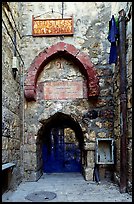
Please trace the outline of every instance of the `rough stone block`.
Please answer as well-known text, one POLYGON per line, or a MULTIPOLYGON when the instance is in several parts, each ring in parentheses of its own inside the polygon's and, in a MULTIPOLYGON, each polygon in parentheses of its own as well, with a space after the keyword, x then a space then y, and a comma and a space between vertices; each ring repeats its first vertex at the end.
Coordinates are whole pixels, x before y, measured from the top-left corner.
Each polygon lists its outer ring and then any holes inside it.
POLYGON ((89 135, 90 139, 90 141, 91 141, 95 142, 96 136, 96 132, 94 131, 90 131, 89 135))
MULTIPOLYGON (((32 153, 30 152, 36 153, 36 148, 37 148, 35 144, 35 143, 32 142, 32 144, 27 144, 24 146, 24 150, 25 152, 29 152, 32 153)), ((34 138, 31 140, 34 141, 34 138)))
POLYGON ((95 142, 91 142, 89 143, 85 143, 84 145, 84 149, 87 150, 95 150, 95 142))
POLYGON ((7 150, 8 148, 8 138, 6 137, 2 137, 2 151, 3 149, 7 150))
POLYGON ((8 155, 8 150, 2 150, 2 163, 10 162, 9 161, 9 156, 8 158, 9 153, 8 155))
POLYGON ((42 175, 42 171, 41 170, 36 172, 34 171, 26 171, 25 174, 25 179, 28 181, 37 181, 42 175))
POLYGON ((87 180, 92 181, 93 180, 93 176, 94 168, 87 167, 86 169, 85 167, 83 171, 85 179, 86 180, 89 181, 87 180))
POLYGON ((98 135, 98 137, 103 138, 105 138, 107 135, 107 133, 103 132, 99 132, 98 135))
POLYGON ((93 167, 95 159, 95 154, 94 156, 95 152, 93 151, 87 151, 87 166, 91 168, 91 164, 93 167))

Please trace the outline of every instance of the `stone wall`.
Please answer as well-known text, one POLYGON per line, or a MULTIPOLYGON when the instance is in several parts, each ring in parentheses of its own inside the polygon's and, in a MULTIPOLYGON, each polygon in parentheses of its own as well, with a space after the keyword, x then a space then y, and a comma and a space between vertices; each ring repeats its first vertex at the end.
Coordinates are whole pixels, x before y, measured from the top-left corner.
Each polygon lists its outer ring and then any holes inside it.
POLYGON ((42 50, 60 41, 66 42, 75 46, 83 52, 87 53, 90 57, 91 61, 95 64, 107 64, 109 55, 109 42, 107 41, 108 27, 108 22, 111 16, 111 3, 103 2, 105 3, 93 2, 66 2, 64 6, 64 17, 69 17, 73 14, 74 22, 74 33, 73 37, 71 36, 66 36, 46 37, 40 38, 42 37, 32 37, 32 15, 37 16, 46 13, 40 17, 43 18, 61 18, 61 15, 56 13, 51 13, 52 6, 55 12, 56 11, 61 13, 61 2, 48 2, 45 4, 41 2, 40 3, 36 2, 29 2, 25 3, 22 3, 21 10, 22 8, 22 29, 21 29, 23 37, 22 42, 22 54, 24 57, 27 52, 27 57, 25 60, 26 69, 27 69, 37 54, 42 50), (33 47, 32 52, 29 52, 30 47, 33 47), (88 14, 90 10, 90 15, 88 14), (109 16, 109 19, 106 17, 109 16))
MULTIPOLYGON (((37 16, 41 15, 40 18, 61 18, 62 10, 62 2, 10 2, 9 4, 12 10, 19 32, 17 35, 17 44, 21 59, 19 59, 20 63, 20 68, 15 81, 11 74, 11 68, 13 52, 13 45, 3 25, 2 35, 3 41, 2 47, 3 49, 2 56, 4 71, 2 74, 3 80, 3 162, 12 161, 16 162, 16 167, 21 167, 22 174, 26 180, 37 180, 41 174, 41 140, 39 139, 45 122, 52 118, 55 114, 60 112, 68 115, 78 122, 83 133, 85 155, 83 155, 84 163, 83 165, 85 177, 88 180, 92 179, 95 160, 95 144, 96 138, 116 138, 116 176, 118 179, 120 172, 120 145, 119 141, 120 131, 120 120, 119 116, 120 112, 119 89, 119 70, 113 65, 109 64, 110 43, 107 38, 109 26, 109 21, 112 15, 118 16, 119 10, 124 9, 127 11, 130 2, 64 2, 63 18, 73 16, 74 22, 74 32, 73 36, 32 37, 32 15, 37 16), (23 96, 24 92, 24 82, 28 74, 30 66, 43 50, 47 49, 58 42, 62 42, 73 45, 77 49, 88 56, 96 71, 99 79, 100 93, 97 99, 93 98, 88 99, 85 93, 84 98, 76 98, 69 100, 47 100, 44 96, 40 85, 44 85, 47 81, 51 82, 65 79, 63 81, 79 80, 82 82, 86 81, 86 77, 81 72, 78 65, 75 64, 72 59, 67 59, 62 58, 58 55, 56 59, 52 59, 42 70, 37 80, 37 100, 28 102, 23 96), (92 119, 88 116, 91 110, 95 110, 98 114, 96 118, 92 119), (17 160, 14 158, 19 147, 17 160), (14 148, 12 153, 12 144, 14 144, 14 148), (12 160, 6 159, 11 156, 12 160), (13 125, 16 123, 17 128, 13 125)), ((129 21, 127 30, 128 48, 127 53, 128 81, 128 119, 130 127, 131 125, 131 113, 132 109, 131 86, 131 58, 131 41, 132 37, 131 30, 131 21, 129 21)), ((132 150, 132 134, 130 128, 128 128, 129 141, 128 150, 129 156, 132 150)), ((131 164, 131 155, 128 159, 129 183, 131 187, 131 175, 132 171, 131 164)), ((102 165, 100 169, 101 178, 105 178, 108 166, 102 165)), ((12 35, 13 34, 9 24, 3 11, 3 17, 12 35)), ((87 87, 83 88, 86 92, 87 87)))
MULTIPOLYGON (((111 77, 112 73, 111 69, 107 68, 99 68, 98 75, 103 83, 100 83, 100 95, 98 99, 92 101, 88 101, 87 92, 87 88, 85 85, 84 90, 85 92, 84 97, 77 97, 76 93, 72 95, 66 95, 72 98, 64 98, 61 94, 59 96, 57 92, 53 92, 53 97, 49 99, 49 95, 44 96, 50 92, 44 93, 43 89, 45 89, 46 83, 49 83, 49 90, 55 88, 50 85, 58 81, 59 84, 62 79, 62 85, 59 87, 62 88, 64 82, 73 83, 72 82, 84 82, 85 78, 81 73, 76 65, 71 61, 60 58, 55 59, 57 60, 53 60, 49 63, 46 66, 39 76, 37 84, 37 97, 36 102, 29 102, 26 108, 25 115, 25 135, 28 140, 33 135, 37 135, 40 126, 39 122, 46 121, 57 112, 61 112, 68 115, 74 115, 81 127, 84 133, 85 149, 89 151, 86 159, 87 161, 86 171, 88 171, 87 175, 85 175, 86 179, 92 179, 93 175, 94 161, 95 139, 98 137, 102 138, 113 137, 112 133, 113 129, 113 115, 112 90, 111 86, 112 82, 111 77), (99 117, 93 120, 92 120, 86 116, 88 111, 95 110, 95 108, 98 113, 99 117), (63 97, 60 99, 58 98, 56 99, 57 96, 63 97)), ((28 170, 33 170, 33 166, 32 162, 28 164, 26 159, 25 165, 27 171, 27 164, 28 166, 31 164, 31 168, 28 170)), ((26 156, 30 150, 26 140, 25 148, 27 153, 26 156)), ((31 144, 31 154, 33 151, 33 147, 31 144)), ((82 86, 80 83, 79 91, 80 91, 82 86)), ((64 92, 65 90, 65 84, 64 86, 64 92)), ((36 154, 36 147, 35 152, 36 154)))
MULTIPOLYGON (((127 24, 127 41, 128 45, 127 52, 127 62, 126 60, 127 68, 127 112, 128 132, 128 139, 127 148, 128 154, 127 152, 128 163, 127 161, 128 167, 128 192, 132 192, 132 16, 130 20, 127 24)), ((127 12, 128 12, 130 7, 131 3, 129 3, 127 12)))
MULTIPOLYGON (((127 85, 126 83, 127 89, 127 137, 127 160, 128 158, 127 165, 127 173, 128 171, 127 180, 128 178, 127 188, 128 192, 131 192, 132 190, 132 142, 132 20, 130 17, 130 19, 126 24, 126 66, 127 74, 126 72, 127 81, 127 85)), ((119 64, 118 63, 115 67, 114 72, 114 102, 115 106, 114 113, 114 130, 116 149, 116 164, 115 179, 119 184, 120 180, 120 132, 121 130, 120 123, 120 77, 119 64)), ((116 3, 116 10, 121 11, 119 10, 124 9, 126 13, 126 18, 128 18, 128 14, 130 9, 131 3, 129 2, 124 2, 124 4, 119 4, 119 1, 117 5, 116 3)))
MULTIPOLYGON (((85 2, 68 2, 64 3, 64 17, 69 17, 73 14, 74 24, 74 35, 72 36, 35 37, 32 36, 32 15, 37 16, 43 14, 41 17, 50 18, 57 18, 62 16, 54 12, 50 13, 52 9, 61 13, 61 2, 48 2, 47 4, 34 2, 28 2, 26 3, 22 3, 22 34, 23 35, 21 47, 21 54, 25 60, 25 79, 28 74, 28 70, 30 66, 39 53, 58 42, 64 42, 73 45, 83 53, 87 54, 95 67, 99 78, 100 94, 97 100, 88 100, 87 98, 71 100, 64 100, 60 101, 56 100, 45 100, 41 98, 35 102, 26 102, 25 111, 25 138, 29 139, 33 135, 34 142, 37 137, 37 133, 41 127, 40 121, 46 120, 58 111, 60 111, 66 114, 74 114, 83 131, 87 154, 85 172, 86 171, 85 175, 86 179, 92 179, 93 175, 94 161, 95 139, 98 137, 102 138, 113 137, 113 100, 112 96, 113 92, 113 82, 112 78, 113 74, 113 65, 109 65, 108 61, 110 48, 110 44, 107 39, 109 21, 111 17, 111 3, 85 2), (90 110, 96 110, 99 116, 95 119, 89 119, 87 115, 90 110), (83 121, 83 117, 87 118, 83 121)), ((76 74, 73 67, 71 68, 72 61, 63 62, 60 58, 57 62, 50 62, 45 69, 43 76, 43 71, 39 77, 45 76, 45 80, 50 80, 50 81, 62 79, 69 80, 75 77, 77 81, 81 75, 77 70, 76 74), (60 71, 60 76, 58 71, 60 68, 58 61, 61 61, 63 66, 60 71), (55 69, 53 68, 51 64, 55 64, 55 69)), ((30 176, 29 172, 33 171, 34 175, 33 165, 27 164, 28 159, 32 153, 33 149, 31 144, 31 150, 30 152, 26 141, 25 145, 26 153, 24 157, 25 159, 24 165, 27 173, 26 177, 30 179, 34 179, 34 176, 30 176)), ((38 97, 42 96, 38 93, 37 93, 38 97)), ((35 158, 36 156, 36 146, 35 148, 35 158)), ((35 181, 37 178, 35 175, 35 181)))
MULTIPOLYGON (((16 77, 16 79, 13 78, 12 67, 12 61, 14 54, 14 46, 12 40, 13 38, 14 40, 14 34, 13 29, 15 29, 15 25, 13 19, 15 20, 17 28, 18 26, 18 21, 17 21, 19 13, 18 12, 18 3, 13 2, 10 4, 11 12, 12 10, 13 20, 11 14, 6 4, 2 5, 2 20, 3 18, 2 27, 2 163, 6 163, 11 162, 15 164, 15 166, 13 169, 11 180, 8 187, 13 188, 17 186, 20 182, 22 178, 21 175, 21 163, 20 144, 22 141, 21 128, 21 106, 22 102, 20 80, 21 82, 21 71, 18 66, 18 71, 16 77)), ((16 32, 17 44, 17 49, 19 50, 20 37, 18 32, 16 32)), ((17 52, 18 61, 18 63, 20 59, 17 52)))

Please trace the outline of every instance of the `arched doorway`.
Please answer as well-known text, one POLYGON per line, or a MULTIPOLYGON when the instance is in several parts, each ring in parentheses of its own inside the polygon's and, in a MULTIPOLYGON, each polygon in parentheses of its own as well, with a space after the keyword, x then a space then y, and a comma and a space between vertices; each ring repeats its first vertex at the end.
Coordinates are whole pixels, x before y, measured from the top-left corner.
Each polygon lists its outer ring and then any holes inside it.
MULTIPOLYGON (((24 90, 26 102, 25 117, 25 129, 26 147, 30 145, 28 143, 31 138, 36 141, 32 142, 30 152, 26 153, 24 157, 26 161, 25 167, 26 177, 30 180, 37 180, 42 173, 42 171, 51 171, 46 169, 46 166, 57 166, 58 171, 70 171, 74 172, 82 169, 83 175, 88 175, 91 177, 91 172, 93 169, 93 162, 87 161, 87 157, 91 152, 87 153, 89 147, 83 144, 83 129, 85 132, 85 124, 83 124, 83 115, 90 107, 88 99, 93 97, 93 99, 97 97, 99 93, 99 82, 96 70, 89 58, 85 53, 82 53, 72 45, 63 42, 59 42, 45 49, 36 56, 29 68, 27 74, 24 84, 25 90, 24 90), (75 142, 69 145, 68 137, 65 136, 67 131, 72 132, 74 136, 75 142), (58 158, 61 158, 63 151, 59 150, 65 150, 65 156, 68 156, 67 162, 64 156, 59 162, 58 158), (62 162, 66 167, 64 170, 59 167, 62 162), (50 149, 54 149, 55 157, 50 157, 54 154, 50 149), (79 160, 71 161, 72 158, 76 158, 76 154, 78 159, 79 160), (67 170, 67 165, 70 161, 70 169, 67 170), (60 148, 59 145, 61 132, 62 134, 60 148), (71 153, 70 160, 69 159, 69 148, 71 153), (27 158, 30 158, 30 165, 27 161, 27 158), (33 163, 33 150, 35 158, 33 163), (53 159, 56 158, 55 165, 53 159), (76 165, 80 168, 75 169, 76 165), (66 70, 72 71, 70 73, 66 70), (61 75, 58 75, 60 71, 61 75), (74 161, 75 165, 72 165, 74 161), (55 70, 53 73, 52 69, 55 70), (55 78, 55 73, 57 74, 55 78), (74 153, 72 152, 76 149, 74 153)), ((51 168, 52 172, 57 171, 51 168)))
POLYGON ((81 172, 82 170, 82 148, 83 140, 82 131, 78 123, 68 115, 59 112, 54 115, 54 116, 50 117, 44 126, 44 129, 42 137, 42 150, 43 168, 43 172, 49 173, 74 172, 81 172))

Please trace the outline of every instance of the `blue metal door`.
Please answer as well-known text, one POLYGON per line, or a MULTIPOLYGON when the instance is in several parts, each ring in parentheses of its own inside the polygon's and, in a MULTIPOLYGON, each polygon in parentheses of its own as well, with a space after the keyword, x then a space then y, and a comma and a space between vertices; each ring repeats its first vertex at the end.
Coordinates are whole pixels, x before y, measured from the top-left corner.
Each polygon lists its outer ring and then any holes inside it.
POLYGON ((48 173, 61 172, 81 172, 81 152, 79 148, 78 142, 70 142, 66 139, 65 141, 64 132, 64 128, 53 128, 50 133, 48 143, 47 141, 44 145, 43 143, 43 150, 42 148, 43 154, 43 168, 44 172, 48 173))

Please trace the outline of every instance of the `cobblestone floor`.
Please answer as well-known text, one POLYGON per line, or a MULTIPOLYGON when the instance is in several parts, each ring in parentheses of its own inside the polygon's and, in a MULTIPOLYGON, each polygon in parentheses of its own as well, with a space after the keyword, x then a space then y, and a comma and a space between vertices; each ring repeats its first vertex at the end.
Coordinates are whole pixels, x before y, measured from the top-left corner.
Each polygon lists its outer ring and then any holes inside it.
MULTIPOLYGON (((119 187, 115 184, 110 181, 107 181, 103 180, 98 186, 96 182, 92 181, 85 181, 82 175, 78 173, 62 173, 58 174, 54 173, 56 174, 45 174, 36 182, 22 182, 14 192, 9 191, 7 192, 2 195, 2 202, 33 202, 27 199, 25 197, 31 193, 41 191, 53 192, 57 195, 54 199, 50 200, 45 200, 44 198, 44 202, 132 202, 132 196, 127 193, 125 193, 121 194, 119 191, 119 187)), ((39 199, 38 202, 42 202, 39 199)))

